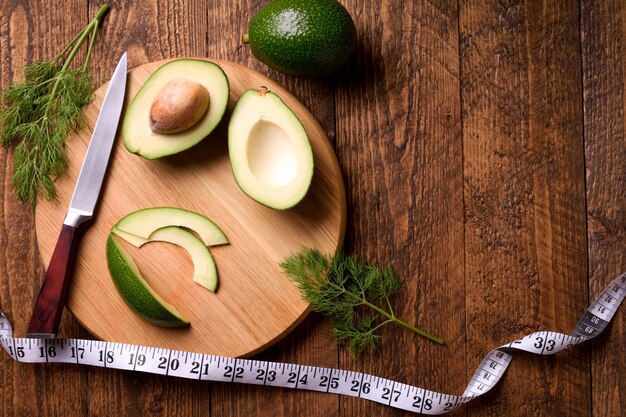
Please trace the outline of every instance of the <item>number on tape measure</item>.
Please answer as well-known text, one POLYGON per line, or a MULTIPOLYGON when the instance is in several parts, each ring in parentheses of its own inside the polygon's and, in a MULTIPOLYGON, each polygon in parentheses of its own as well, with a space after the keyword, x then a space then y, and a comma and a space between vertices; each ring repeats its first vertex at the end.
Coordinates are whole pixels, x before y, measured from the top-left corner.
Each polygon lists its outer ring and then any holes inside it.
POLYGON ((375 376, 352 371, 294 364, 232 358, 168 349, 92 340, 72 339, 35 339, 13 338, 10 323, 4 315, 0 313, 0 341, 6 352, 15 360, 28 363, 49 362, 73 363, 94 366, 143 372, 208 381, 275 386, 279 387, 332 393, 366 399, 393 407, 414 412, 433 415, 446 413, 489 391, 503 376, 513 356, 510 351, 517 350, 543 355, 551 355, 595 337, 606 328, 626 294, 626 272, 614 280, 589 307, 570 335, 547 331, 535 332, 493 350, 486 355, 461 396, 440 393, 375 376))

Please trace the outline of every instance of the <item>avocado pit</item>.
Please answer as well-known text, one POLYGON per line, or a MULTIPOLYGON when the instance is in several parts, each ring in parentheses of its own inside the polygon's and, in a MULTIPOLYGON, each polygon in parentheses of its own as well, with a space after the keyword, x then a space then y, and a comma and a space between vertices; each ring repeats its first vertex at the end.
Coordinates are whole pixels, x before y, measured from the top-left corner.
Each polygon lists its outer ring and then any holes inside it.
POLYGON ((189 129, 198 123, 206 113, 209 107, 210 100, 208 90, 201 84, 185 78, 175 78, 165 84, 157 94, 150 108, 149 117, 150 128, 154 133, 165 134, 173 134, 183 132, 189 129))

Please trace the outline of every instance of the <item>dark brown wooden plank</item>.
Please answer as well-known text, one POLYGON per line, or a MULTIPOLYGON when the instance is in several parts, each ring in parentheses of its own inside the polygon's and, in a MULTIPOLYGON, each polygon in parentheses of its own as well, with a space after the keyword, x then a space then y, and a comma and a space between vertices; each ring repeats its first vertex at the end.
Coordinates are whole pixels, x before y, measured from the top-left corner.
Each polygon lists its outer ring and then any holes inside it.
MULTIPOLYGON (((12 157, 3 148, 0 152, 2 204, 0 208, 0 234, 2 238, 0 245, 1 308, 12 322, 17 336, 24 335, 44 271, 40 263, 36 243, 33 212, 28 206, 19 202, 10 186, 13 169, 12 157)), ((0 90, 8 87, 13 80, 23 80, 23 69, 26 64, 49 59, 65 45, 87 22, 87 8, 84 2, 69 2, 61 9, 34 2, 3 0, 0 4, 0 90)), ((55 365, 51 366, 19 364, 3 353, 1 370, 2 376, 2 407, 0 415, 22 415, 39 416, 80 414, 85 407, 86 375, 77 367, 70 365, 55 365), (64 385, 53 378, 60 373, 64 376, 64 385)), ((80 336, 87 335, 66 310, 60 328, 61 334, 71 333, 80 336)))
MULTIPOLYGON (((614 277, 626 270, 626 214, 624 209, 626 198, 626 154, 625 121, 626 97, 624 89, 626 69, 626 7, 623 1, 587 2, 581 3, 581 33, 584 105, 585 154, 586 158, 590 294, 593 299, 614 277)), ((620 415, 626 410, 626 382, 623 377, 626 373, 626 323, 623 305, 608 329, 592 344, 592 406, 593 416, 604 417, 620 415)))
MULTIPOLYGON (((334 116, 333 79, 324 80, 304 79, 284 75, 272 70, 252 56, 249 46, 241 44, 241 36, 246 33, 249 20, 268 1, 262 0, 239 0, 226 2, 211 2, 209 6, 208 19, 208 56, 233 61, 257 70, 285 86, 310 110, 328 134, 330 139, 334 139, 335 120, 334 116)), ((211 383, 211 415, 216 416, 328 416, 337 414, 339 404, 336 396, 309 392, 244 385, 211 383)), ((337 367, 337 350, 327 321, 321 321, 318 316, 312 315, 296 328, 294 332, 258 357, 266 360, 332 367, 337 367)))
MULTIPOLYGON (((578 5, 576 1, 540 2, 482 2, 462 1, 460 11, 462 93, 465 189, 468 376, 472 374, 484 355, 492 348, 535 330, 545 329, 569 332, 587 307, 586 246, 580 57, 578 23, 578 5)), ((590 413, 588 345, 552 357, 520 355, 515 359, 500 387, 486 397, 468 406, 469 415, 584 416, 590 413)))
MULTIPOLYGON (((406 283, 394 302, 398 316, 444 339, 448 345, 440 346, 400 328, 388 326, 384 329, 382 346, 379 351, 355 359, 342 349, 340 359, 342 368, 357 370, 439 391, 461 394, 465 387, 465 322, 463 261, 462 158, 458 39, 458 20, 456 2, 403 2, 345 1, 355 19, 359 38, 356 54, 342 74, 337 90, 337 147, 347 187, 349 203, 348 249, 365 259, 393 266, 406 283)), ((405 415, 385 406, 353 398, 341 397, 341 414, 346 416, 369 415, 405 415)), ((464 415, 461 410, 454 415, 464 415)))

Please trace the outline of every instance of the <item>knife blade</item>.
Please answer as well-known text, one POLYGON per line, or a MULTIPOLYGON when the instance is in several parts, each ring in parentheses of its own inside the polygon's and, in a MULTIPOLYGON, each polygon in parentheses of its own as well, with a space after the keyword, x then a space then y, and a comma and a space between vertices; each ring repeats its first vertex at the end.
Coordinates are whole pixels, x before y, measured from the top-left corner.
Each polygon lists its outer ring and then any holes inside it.
POLYGON ((80 172, 67 213, 35 304, 27 330, 27 337, 42 338, 54 338, 57 332, 71 276, 73 262, 80 234, 79 227, 92 218, 97 204, 114 142, 125 97, 127 72, 127 54, 124 53, 118 63, 109 84, 80 172))

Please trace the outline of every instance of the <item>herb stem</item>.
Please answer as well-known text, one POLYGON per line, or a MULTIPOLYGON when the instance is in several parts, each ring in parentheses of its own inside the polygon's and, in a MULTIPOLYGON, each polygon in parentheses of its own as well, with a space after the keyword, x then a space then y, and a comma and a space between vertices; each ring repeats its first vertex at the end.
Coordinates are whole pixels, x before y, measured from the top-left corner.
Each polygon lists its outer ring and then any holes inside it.
POLYGON ((436 343, 443 345, 444 341, 441 339, 431 335, 399 319, 393 315, 375 305, 371 303, 366 300, 363 300, 365 305, 371 308, 387 318, 391 321, 399 325, 411 330, 416 333, 436 343))
POLYGON ((370 332, 374 332, 385 325, 394 322, 390 319, 388 319, 380 323, 375 327, 370 330, 370 332))
POLYGON ((59 60, 69 51, 76 42, 83 34, 86 30, 87 30, 88 26, 82 29, 65 47, 59 54, 54 57, 52 61, 56 63, 59 60))
POLYGON ((95 21, 94 29, 93 29, 89 43, 85 60, 82 69, 80 70, 84 72, 87 70, 90 57, 96 37, 98 29, 99 23, 98 21, 95 21))
POLYGON ((94 18, 80 35, 62 68, 61 71, 68 70, 69 66, 73 60, 78 51, 87 38, 95 28, 97 29, 99 22, 102 18, 105 13, 109 10, 109 4, 104 4, 94 18))
POLYGON ((395 316, 394 311, 391 305, 390 301, 388 297, 385 297, 385 300, 389 309, 390 314, 394 316, 395 316))
POLYGON ((100 22, 104 15, 109 9, 109 4, 104 4, 96 15, 93 21, 94 23, 93 33, 92 33, 87 52, 85 62, 83 68, 83 72, 87 70, 88 64, 95 41, 99 27, 100 22))
MULTIPOLYGON (((390 313, 366 300, 363 295, 360 297, 348 291, 343 287, 329 281, 329 284, 342 291, 342 293, 356 299, 360 300, 360 304, 364 305, 372 309, 388 319, 388 320, 383 323, 392 322, 411 330, 416 333, 438 344, 442 345, 446 344, 443 340, 411 325, 397 318, 393 313, 393 311, 390 313)), ((382 327, 379 324, 375 329, 382 327)), ((389 304, 388 298, 387 300, 389 304)))
MULTIPOLYGON (((88 34, 92 29, 92 25, 95 21, 95 27, 93 35, 95 36, 95 32, 97 31, 97 27, 105 14, 107 13, 110 8, 109 4, 104 4, 98 12, 92 21, 77 34, 66 46, 53 60, 55 62, 62 58, 75 44, 79 39, 83 38, 83 35, 87 32, 88 34)), ((79 44, 79 46, 83 44, 84 38, 79 44)), ((93 40, 91 43, 93 44, 93 40)), ((88 55, 89 57, 89 50, 88 55)))
MULTIPOLYGON (((104 4, 94 18, 81 33, 77 37, 78 39, 73 40, 74 45, 65 62, 60 71, 61 72, 67 71, 80 48, 92 32, 94 32, 94 39, 95 35, 94 29, 97 30, 99 22, 107 11, 109 10, 109 4, 104 4)), ((55 95, 62 77, 57 77, 51 91, 49 102, 56 99, 55 95)), ((47 106, 47 110, 45 114, 47 116, 51 106, 47 106)), ((89 58, 90 49, 88 52, 87 59, 89 58)), ((93 42, 89 45, 92 46, 93 42)))

